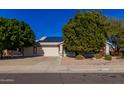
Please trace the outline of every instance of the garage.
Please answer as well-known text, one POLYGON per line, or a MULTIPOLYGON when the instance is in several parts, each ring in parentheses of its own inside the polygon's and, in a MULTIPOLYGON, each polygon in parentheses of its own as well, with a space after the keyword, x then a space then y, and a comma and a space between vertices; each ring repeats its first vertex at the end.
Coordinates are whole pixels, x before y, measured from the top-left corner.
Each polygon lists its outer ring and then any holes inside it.
POLYGON ((63 56, 63 38, 61 37, 43 37, 39 40, 36 40, 35 45, 32 47, 30 47, 24 48, 24 56, 63 56))
POLYGON ((44 56, 59 56, 59 46, 55 45, 53 46, 43 46, 42 48, 44 52, 44 56))
POLYGON ((37 47, 37 55, 48 56, 61 56, 62 54, 62 44, 63 40, 62 37, 43 37, 38 41, 40 46, 37 47))

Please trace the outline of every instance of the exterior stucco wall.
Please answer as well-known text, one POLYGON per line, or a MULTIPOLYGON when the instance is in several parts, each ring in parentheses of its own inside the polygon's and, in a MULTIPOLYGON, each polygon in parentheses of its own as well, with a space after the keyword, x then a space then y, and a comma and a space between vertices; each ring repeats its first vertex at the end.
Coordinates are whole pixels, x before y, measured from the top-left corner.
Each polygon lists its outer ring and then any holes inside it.
POLYGON ((36 51, 35 52, 33 47, 24 48, 24 56, 62 56, 63 50, 63 45, 59 43, 60 44, 56 43, 46 43, 44 44, 40 44, 40 46, 36 47, 36 51))
POLYGON ((44 55, 44 51, 43 51, 42 47, 37 47, 37 55, 39 56, 43 56, 44 55))
POLYGON ((27 47, 29 48, 24 48, 24 56, 33 56, 33 47, 27 47))

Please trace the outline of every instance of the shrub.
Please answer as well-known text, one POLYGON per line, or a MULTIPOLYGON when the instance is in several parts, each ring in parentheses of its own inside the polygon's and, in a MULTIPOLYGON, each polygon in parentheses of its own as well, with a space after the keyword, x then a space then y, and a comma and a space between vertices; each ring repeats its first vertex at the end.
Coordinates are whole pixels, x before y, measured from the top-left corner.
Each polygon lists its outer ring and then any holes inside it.
POLYGON ((77 60, 81 60, 85 58, 81 55, 77 55, 76 58, 77 60))
POLYGON ((124 51, 121 51, 120 54, 121 58, 124 59, 124 51))
POLYGON ((94 53, 90 52, 86 53, 85 53, 82 55, 86 58, 93 58, 94 57, 94 53))
POLYGON ((112 60, 112 59, 111 55, 105 55, 105 60, 112 60))
POLYGON ((102 58, 102 55, 101 54, 97 54, 96 53, 95 58, 98 59, 102 58))
POLYGON ((124 59, 124 53, 122 53, 121 58, 124 59))

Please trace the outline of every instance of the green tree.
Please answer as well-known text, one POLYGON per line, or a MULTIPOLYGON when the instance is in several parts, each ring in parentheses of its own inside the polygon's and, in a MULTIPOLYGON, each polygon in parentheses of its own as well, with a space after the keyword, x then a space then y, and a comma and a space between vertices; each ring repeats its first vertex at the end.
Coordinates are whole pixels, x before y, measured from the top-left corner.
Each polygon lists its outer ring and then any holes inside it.
POLYGON ((124 26, 119 29, 119 30, 117 43, 119 48, 120 54, 121 52, 121 57, 124 58, 124 26))
POLYGON ((119 40, 115 41, 120 48, 122 45, 120 45, 124 43, 119 43, 121 40, 121 35, 123 35, 124 27, 124 20, 122 19, 112 18, 111 20, 110 18, 111 28, 111 32, 110 30, 108 34, 111 36, 115 36, 119 38, 117 39, 119 40))
POLYGON ((117 36, 119 32, 119 31, 123 25, 124 21, 124 20, 120 19, 122 20, 115 18, 110 18, 109 21, 110 21, 110 25, 111 29, 108 33, 109 36, 117 36))
POLYGON ((14 50, 18 48, 22 48, 26 47, 33 46, 34 42, 35 42, 34 39, 35 41, 35 36, 31 28, 28 24, 23 21, 19 21, 15 19, 0 18, 0 53, 2 58, 3 50, 7 49, 10 50, 14 50))
POLYGON ((118 45, 120 48, 124 48, 124 27, 122 28, 121 29, 118 34, 118 38, 119 36, 118 41, 118 45))
POLYGON ((5 24, 6 26, 7 19, 1 17, 0 20, 0 54, 2 59, 3 51, 5 48, 6 50, 5 40, 6 42, 6 34, 5 33, 6 29, 5 24))
POLYGON ((103 16, 101 12, 100 11, 96 11, 84 12, 84 13, 80 11, 79 11, 74 18, 71 18, 67 24, 63 27, 64 43, 64 47, 66 51, 76 52, 75 53, 76 55, 84 53, 94 52, 95 53, 99 52, 102 47, 104 47, 105 43, 105 42, 109 36, 108 33, 108 32, 110 29, 110 22, 108 22, 107 17, 103 16))
POLYGON ((120 44, 119 46, 120 37, 119 39, 120 35, 124 29, 124 20, 122 19, 115 18, 111 18, 110 21, 111 25, 110 28, 111 26, 111 31, 109 31, 108 35, 109 35, 111 40, 112 40, 112 42, 116 47, 117 45, 117 51, 119 54, 120 44), (115 39, 113 39, 110 37, 115 37, 115 39))

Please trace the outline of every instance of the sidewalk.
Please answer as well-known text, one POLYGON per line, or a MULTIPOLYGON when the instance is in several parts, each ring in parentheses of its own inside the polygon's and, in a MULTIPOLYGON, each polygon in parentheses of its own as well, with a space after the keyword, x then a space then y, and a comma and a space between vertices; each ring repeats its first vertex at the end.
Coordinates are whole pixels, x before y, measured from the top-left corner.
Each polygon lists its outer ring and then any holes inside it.
MULTIPOLYGON (((43 58, 38 57, 34 58, 24 59, 16 60, 18 59, 9 60, 5 60, 5 63, 4 64, 0 62, 0 73, 124 73, 124 60, 120 60, 118 59, 119 62, 113 62, 118 60, 112 60, 111 62, 109 61, 105 63, 106 62, 100 62, 102 63, 96 62, 100 60, 98 60, 93 63, 91 62, 95 60, 88 61, 91 63, 86 62, 80 63, 81 62, 77 63, 75 61, 74 65, 72 61, 72 64, 65 64, 65 62, 63 62, 63 59, 59 57, 43 58), (23 63, 17 62, 18 63, 17 65, 14 61, 20 61, 23 63), (27 61, 26 66, 23 61, 27 61), (13 61, 14 63, 16 64, 12 65, 13 61), (34 62, 36 63, 31 63, 34 62)), ((83 61, 87 61, 90 59, 85 59, 87 60, 83 60, 83 61)))

